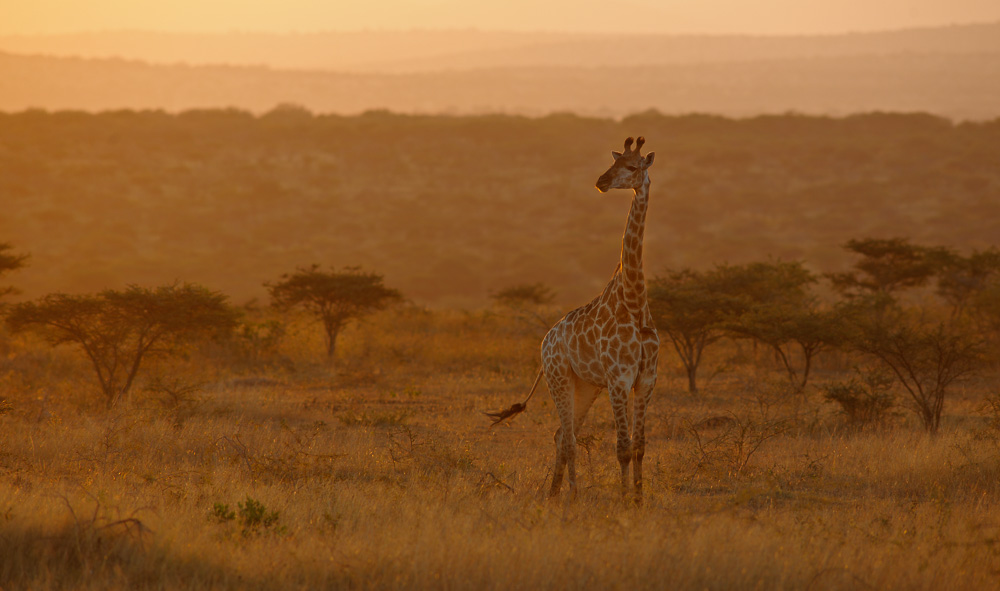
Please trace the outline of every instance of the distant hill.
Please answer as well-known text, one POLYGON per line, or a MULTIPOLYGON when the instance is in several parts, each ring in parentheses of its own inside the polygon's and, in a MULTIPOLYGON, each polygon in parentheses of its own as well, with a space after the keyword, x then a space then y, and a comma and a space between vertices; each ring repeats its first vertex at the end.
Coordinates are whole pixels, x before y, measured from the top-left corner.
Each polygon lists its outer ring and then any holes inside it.
POLYGON ((560 67, 579 68, 617 66, 626 54, 631 66, 644 66, 857 56, 982 54, 1000 52, 1000 23, 819 36, 657 35, 621 35, 494 32, 473 30, 280 34, 247 33, 195 34, 139 32, 113 32, 25 36, 0 36, 0 52, 66 57, 117 58, 160 64, 263 66, 281 69, 392 73, 503 68, 560 67))
POLYGON ((957 119, 989 119, 1000 115, 1000 23, 819 37, 659 36, 616 36, 521 33, 487 33, 475 31, 290 35, 186 35, 115 33, 69 36, 0 38, 0 87, 0 110, 16 111, 28 108, 101 110, 131 108, 178 111, 195 108, 235 107, 262 113, 281 103, 295 103, 317 112, 355 114, 376 108, 397 112, 465 114, 495 112, 536 115, 565 111, 612 118, 652 108, 667 113, 710 112, 734 116, 788 112, 844 114, 877 110, 930 112, 957 119), (618 63, 627 54, 627 67, 618 63))
POLYGON ((562 111, 610 118, 653 108, 665 113, 709 112, 737 116, 794 111, 815 114, 843 114, 873 111, 925 111, 957 119, 989 119, 1000 116, 1000 53, 986 54, 945 54, 830 57, 617 68, 514 68, 403 74, 351 74, 311 71, 282 71, 259 67, 209 66, 164 66, 121 60, 40 57, 0 54, 0 110, 18 111, 30 108, 61 110, 165 109, 173 112, 197 108, 235 107, 262 113, 282 103, 298 104, 316 112, 354 114, 373 109, 388 109, 396 112, 462 114, 495 112, 536 115, 562 111))

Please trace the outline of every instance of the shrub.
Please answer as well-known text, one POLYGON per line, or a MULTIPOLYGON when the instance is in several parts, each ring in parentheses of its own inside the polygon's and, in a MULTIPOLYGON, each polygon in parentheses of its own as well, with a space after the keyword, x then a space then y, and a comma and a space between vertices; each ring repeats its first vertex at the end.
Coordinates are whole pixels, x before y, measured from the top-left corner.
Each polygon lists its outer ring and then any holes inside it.
POLYGON ((875 424, 881 425, 886 423, 895 404, 895 397, 892 391, 894 376, 886 370, 874 369, 863 372, 859 371, 857 376, 853 377, 848 381, 828 385, 823 388, 825 400, 838 404, 850 423, 858 426, 875 424))
POLYGON ((909 400, 928 432, 934 434, 938 432, 945 401, 952 385, 981 371, 985 361, 985 338, 961 324, 929 321, 910 317, 897 307, 890 307, 861 320, 853 345, 859 351, 878 361, 886 369, 890 371, 909 396, 909 400))
POLYGON ((270 510, 262 503, 254 499, 248 495, 244 502, 237 503, 237 510, 233 512, 228 504, 215 503, 209 517, 221 524, 237 521, 241 528, 241 533, 245 538, 267 532, 277 534, 283 534, 287 531, 285 527, 277 525, 280 517, 279 512, 270 510))

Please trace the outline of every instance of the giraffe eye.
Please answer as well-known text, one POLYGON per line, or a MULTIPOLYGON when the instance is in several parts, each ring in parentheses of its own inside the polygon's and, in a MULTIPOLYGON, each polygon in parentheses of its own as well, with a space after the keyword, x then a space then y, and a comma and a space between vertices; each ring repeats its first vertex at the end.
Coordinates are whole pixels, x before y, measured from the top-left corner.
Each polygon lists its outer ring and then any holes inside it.
POLYGON ((634 172, 636 169, 636 167, 634 166, 629 165, 625 167, 628 170, 634 172))

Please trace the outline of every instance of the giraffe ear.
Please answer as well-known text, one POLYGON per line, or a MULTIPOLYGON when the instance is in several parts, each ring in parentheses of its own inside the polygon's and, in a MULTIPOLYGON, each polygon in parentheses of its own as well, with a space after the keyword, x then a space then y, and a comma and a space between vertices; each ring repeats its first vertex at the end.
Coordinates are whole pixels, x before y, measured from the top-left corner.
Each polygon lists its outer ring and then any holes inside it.
POLYGON ((644 166, 647 168, 652 165, 655 156, 655 152, 649 152, 645 158, 644 166))
POLYGON ((622 152, 612 151, 612 155, 614 160, 617 161, 623 154, 622 152))

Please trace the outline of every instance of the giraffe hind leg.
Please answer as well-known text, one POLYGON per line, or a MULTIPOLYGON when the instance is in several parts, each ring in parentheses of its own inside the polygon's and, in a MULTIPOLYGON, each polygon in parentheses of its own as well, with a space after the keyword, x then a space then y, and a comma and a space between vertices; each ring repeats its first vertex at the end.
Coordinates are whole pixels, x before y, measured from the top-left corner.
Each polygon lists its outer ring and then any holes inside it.
POLYGON ((556 405, 560 421, 560 426, 555 435, 556 453, 556 459, 549 496, 553 497, 559 494, 562 483, 564 471, 567 475, 571 498, 576 496, 576 470, 575 463, 576 441, 574 425, 574 389, 570 380, 560 379, 553 379, 549 387, 556 405))
POLYGON ((637 505, 642 505, 643 490, 643 473, 642 466, 646 442, 645 425, 647 413, 657 379, 658 342, 653 340, 645 342, 643 353, 644 363, 634 387, 634 408, 632 436, 633 454, 633 474, 634 500, 637 505))
POLYGON ((556 448, 556 457, 552 480, 548 496, 551 498, 557 496, 561 487, 563 479, 566 462, 562 449, 562 429, 560 426, 557 430, 554 436, 554 440, 556 448))
POLYGON ((576 440, 571 430, 567 436, 567 431, 560 427, 555 434, 556 446, 556 462, 549 494, 549 498, 558 496, 562 483, 565 471, 569 486, 569 494, 571 499, 576 499, 577 489, 575 458, 576 454, 576 440))

